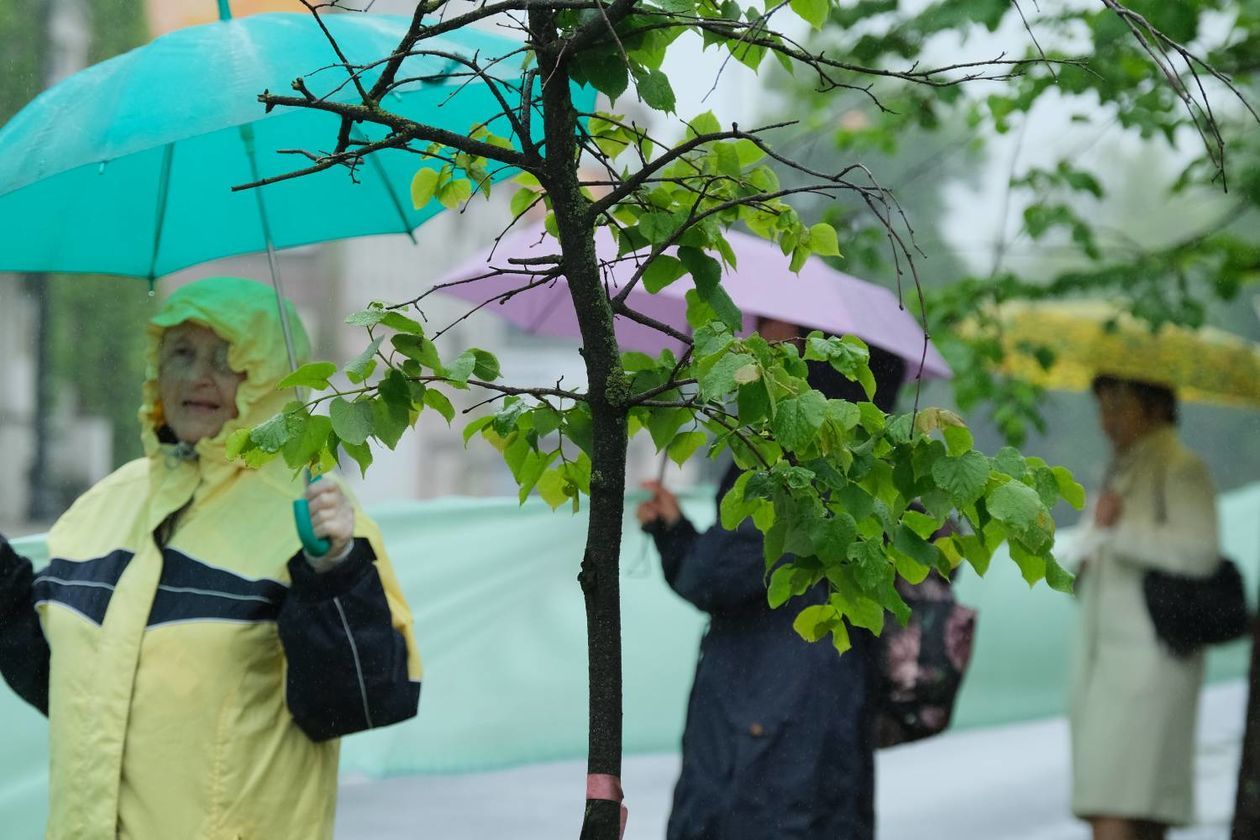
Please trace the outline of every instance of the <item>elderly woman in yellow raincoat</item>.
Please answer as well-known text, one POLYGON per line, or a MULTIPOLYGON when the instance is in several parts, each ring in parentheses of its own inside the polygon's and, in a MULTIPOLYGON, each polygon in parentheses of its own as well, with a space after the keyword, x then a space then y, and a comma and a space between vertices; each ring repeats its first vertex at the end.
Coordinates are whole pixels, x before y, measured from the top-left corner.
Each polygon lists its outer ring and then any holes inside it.
MULTIPOLYGON (((269 286, 233 278, 213 278, 188 285, 172 295, 148 327, 150 371, 141 416, 146 456, 119 469, 80 497, 48 533, 49 565, 38 574, 0 538, 0 673, 19 695, 49 716, 51 736, 49 838, 181 838, 273 840, 332 837, 339 736, 399 721, 416 714, 421 665, 412 638, 411 621, 375 525, 354 508, 333 480, 315 482, 308 488, 278 460, 255 472, 227 459, 224 442, 233 431, 258 424, 277 412, 289 397, 275 388, 288 369, 275 297, 269 286), (324 559, 304 555, 292 519, 290 502, 306 493, 315 531, 333 544, 324 559)), ((299 355, 305 356, 309 343, 289 304, 299 355)))
POLYGON ((1154 569, 1192 577, 1209 577, 1219 564, 1215 491, 1204 463, 1181 443, 1176 432, 1176 401, 1168 388, 1102 376, 1094 382, 1103 428, 1113 447, 1113 459, 1076 553, 1085 557, 1077 585, 1081 603, 1081 629, 1070 705, 1073 763, 1072 811, 1091 824, 1094 840, 1162 840, 1168 826, 1192 822, 1194 809, 1193 760, 1198 699, 1204 671, 1203 651, 1179 657, 1159 641, 1142 592, 1145 573, 1154 569))

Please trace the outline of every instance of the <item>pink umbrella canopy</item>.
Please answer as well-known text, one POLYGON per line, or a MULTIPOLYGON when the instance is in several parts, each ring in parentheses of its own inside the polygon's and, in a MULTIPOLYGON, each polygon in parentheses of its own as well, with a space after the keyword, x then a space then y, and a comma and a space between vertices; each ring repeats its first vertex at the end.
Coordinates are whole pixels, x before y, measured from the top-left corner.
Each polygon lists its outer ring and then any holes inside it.
MULTIPOLYGON (((953 375, 946 362, 926 338, 924 330, 890 290, 834 270, 819 258, 810 258, 797 275, 788 271, 788 260, 776 244, 748 234, 729 230, 726 235, 738 267, 724 267, 722 286, 744 315, 744 330, 751 331, 758 316, 794 323, 835 335, 853 335, 906 360, 908 379, 948 379, 953 375)), ((559 244, 538 224, 505 236, 494 248, 479 253, 436 282, 442 292, 481 306, 532 334, 576 338, 580 336, 576 315, 562 278, 508 296, 536 279, 529 266, 521 267, 520 260, 536 259, 559 253, 559 244)), ((686 292, 693 288, 691 277, 683 277, 653 295, 638 284, 625 301, 630 308, 686 334, 690 331, 686 316, 686 292)), ((618 255, 617 246, 608 228, 597 230, 596 248, 610 296, 633 276, 645 254, 618 255)), ((667 347, 678 351, 678 342, 658 330, 618 316, 614 325, 621 348, 654 354, 667 347)))

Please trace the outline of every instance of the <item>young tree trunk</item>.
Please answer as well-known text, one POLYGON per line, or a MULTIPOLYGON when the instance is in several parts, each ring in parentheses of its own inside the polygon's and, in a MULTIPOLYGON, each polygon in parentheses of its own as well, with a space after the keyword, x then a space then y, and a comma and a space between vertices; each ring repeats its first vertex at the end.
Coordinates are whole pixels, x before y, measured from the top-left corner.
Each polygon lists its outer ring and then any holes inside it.
MULTIPOLYGON (((547 176, 544 180, 555 213, 563 258, 563 266, 580 327, 593 429, 592 474, 587 542, 578 578, 585 598, 588 633, 589 709, 588 774, 620 778, 622 745, 622 694, 619 565, 626 467, 628 386, 621 367, 611 307, 601 281, 594 243, 594 224, 578 178, 577 115, 572 103, 567 72, 544 50, 539 50, 539 60, 547 153, 547 176)), ((609 799, 589 799, 586 805, 580 840, 617 840, 620 827, 620 804, 609 799)), ((537 39, 555 32, 549 12, 530 12, 530 24, 537 39)))
POLYGON ((1252 642, 1246 722, 1242 748, 1242 757, 1238 776, 1235 811, 1231 837, 1235 840, 1249 840, 1260 836, 1260 620, 1253 620, 1252 642))

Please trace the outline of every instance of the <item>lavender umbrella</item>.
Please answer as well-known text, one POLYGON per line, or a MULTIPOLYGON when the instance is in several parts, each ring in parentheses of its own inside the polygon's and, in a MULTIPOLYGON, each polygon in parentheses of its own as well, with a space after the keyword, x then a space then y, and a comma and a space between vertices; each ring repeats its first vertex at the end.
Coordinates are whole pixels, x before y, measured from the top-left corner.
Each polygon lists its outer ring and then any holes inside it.
MULTIPOLYGON (((910 379, 950 378, 952 373, 917 321, 887 289, 834 270, 820 259, 811 258, 796 276, 787 269, 788 260, 774 243, 732 230, 726 236, 737 258, 737 268, 726 268, 721 285, 744 314, 744 329, 751 330, 755 316, 772 318, 837 335, 852 335, 905 359, 910 379)), ((442 291, 495 312, 529 333, 560 337, 579 337, 578 322, 563 280, 534 287, 500 301, 499 297, 523 287, 536 277, 512 261, 558 254, 559 245, 539 224, 505 236, 497 245, 476 255, 436 282, 442 291)), ((688 332, 685 295, 694 286, 686 276, 653 295, 637 285, 625 302, 632 308, 681 332, 688 332)), ((596 236, 596 249, 610 294, 614 294, 637 270, 642 255, 627 255, 619 259, 611 232, 601 227, 596 236)), ((619 316, 614 327, 622 349, 655 353, 666 347, 677 350, 677 342, 656 330, 619 316)))

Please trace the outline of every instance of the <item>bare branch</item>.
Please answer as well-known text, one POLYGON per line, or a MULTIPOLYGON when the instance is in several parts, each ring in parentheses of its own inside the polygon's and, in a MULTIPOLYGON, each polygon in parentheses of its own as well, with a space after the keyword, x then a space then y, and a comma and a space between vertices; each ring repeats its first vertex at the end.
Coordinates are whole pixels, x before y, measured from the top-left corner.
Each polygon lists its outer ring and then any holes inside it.
POLYGON ((631 406, 643 404, 659 395, 683 386, 697 383, 697 380, 693 379, 676 380, 671 376, 669 382, 632 396, 628 401, 627 405, 631 406))
POLYGON ((760 127, 744 132, 734 125, 731 131, 714 133, 700 134, 672 148, 623 181, 621 186, 613 190, 590 206, 587 211, 591 218, 597 217, 640 188, 645 181, 670 164, 706 144, 722 140, 751 138, 756 134, 791 125, 793 120, 760 127))
POLYGON ((688 346, 692 344, 692 337, 681 332, 666 324, 632 309, 623 302, 611 301, 614 313, 635 322, 654 329, 688 346))
POLYGON ((364 146, 353 152, 343 151, 329 156, 319 163, 309 168, 233 187, 233 192, 299 177, 324 170, 353 158, 360 158, 375 151, 386 148, 399 148, 414 140, 437 143, 475 156, 490 159, 513 167, 531 170, 537 163, 536 159, 514 150, 472 139, 464 135, 412 121, 375 107, 346 103, 319 101, 312 102, 303 97, 280 96, 265 92, 258 98, 270 109, 277 106, 304 108, 334 113, 347 120, 369 122, 390 127, 394 133, 385 139, 364 146))

